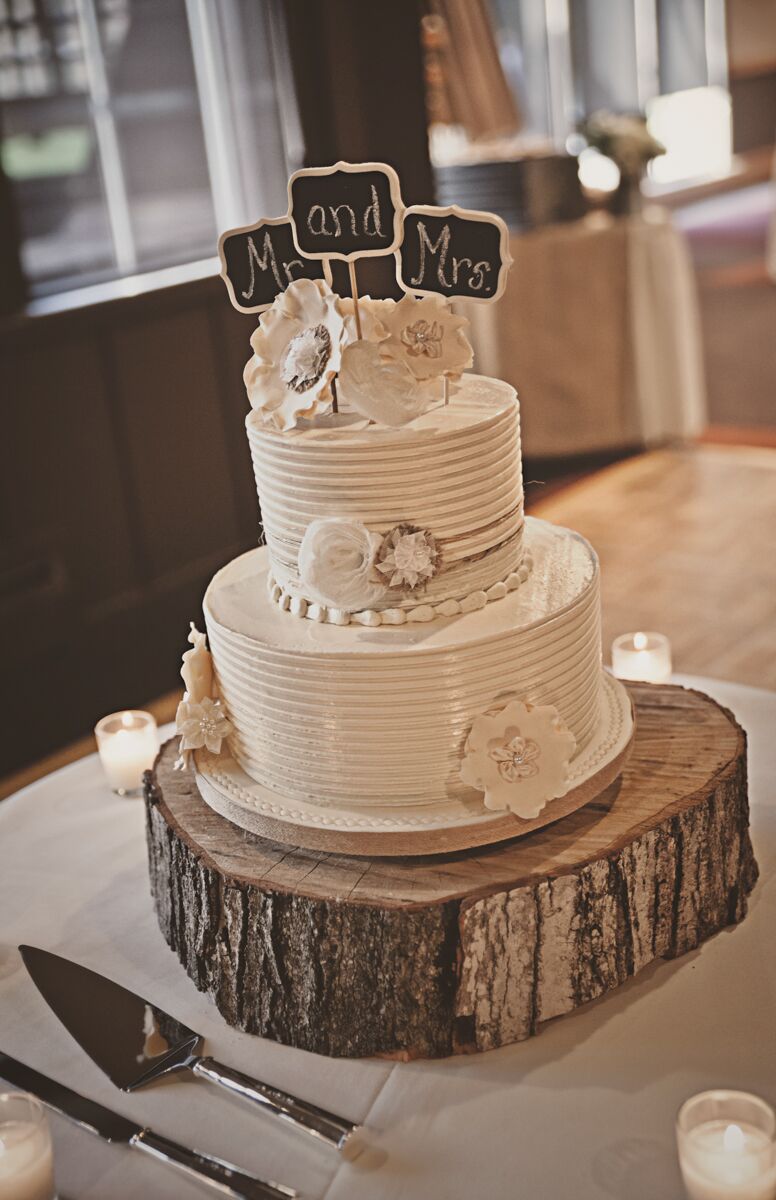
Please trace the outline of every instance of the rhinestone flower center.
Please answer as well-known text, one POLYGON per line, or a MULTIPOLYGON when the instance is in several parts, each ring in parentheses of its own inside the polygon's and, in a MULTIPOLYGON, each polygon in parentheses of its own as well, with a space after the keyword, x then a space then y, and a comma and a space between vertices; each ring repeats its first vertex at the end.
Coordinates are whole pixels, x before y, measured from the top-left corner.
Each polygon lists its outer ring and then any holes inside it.
POLYGON ((402 343, 406 346, 408 354, 413 357, 424 356, 432 358, 437 358, 441 356, 443 331, 439 322, 431 322, 421 319, 402 329, 401 337, 402 343))
POLYGON ((534 739, 526 739, 518 733, 508 741, 497 745, 489 751, 490 758, 497 763, 500 775, 509 782, 519 782, 538 773, 539 767, 536 761, 540 754, 540 748, 534 739))

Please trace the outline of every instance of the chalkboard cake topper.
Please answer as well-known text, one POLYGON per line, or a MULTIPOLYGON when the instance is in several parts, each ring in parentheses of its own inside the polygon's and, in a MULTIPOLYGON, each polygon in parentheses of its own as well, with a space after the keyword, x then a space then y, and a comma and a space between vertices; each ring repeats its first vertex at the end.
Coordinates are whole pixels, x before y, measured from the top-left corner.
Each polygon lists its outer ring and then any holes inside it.
POLYGON ((406 292, 418 295, 439 294, 448 298, 455 297, 478 301, 493 301, 502 294, 512 260, 509 250, 509 237, 507 227, 501 218, 489 213, 462 209, 457 206, 440 207, 415 205, 404 210, 403 239, 397 256, 397 281, 406 292))
POLYGON ((390 165, 372 162, 357 164, 340 161, 328 167, 299 169, 288 182, 289 211, 285 217, 266 219, 222 233, 218 245, 222 273, 233 307, 244 313, 263 312, 292 282, 302 279, 331 279, 329 260, 336 259, 348 262, 356 323, 361 336, 355 263, 358 258, 395 253, 398 284, 409 295, 494 301, 503 293, 511 263, 508 229, 502 219, 489 213, 448 206, 403 206, 398 175, 390 165))
POLYGON ((338 414, 340 389, 346 408, 374 421, 401 424, 426 407, 433 378, 442 380, 444 404, 449 403, 450 387, 472 364, 472 350, 465 333, 466 319, 455 315, 446 302, 454 298, 489 302, 501 296, 512 261, 505 222, 492 214, 453 207, 403 206, 398 175, 389 164, 371 162, 356 164, 339 161, 331 166, 301 169, 288 180, 288 214, 224 232, 218 241, 221 269, 233 306, 243 313, 259 313, 272 309, 251 340, 255 355, 246 368, 246 384, 252 406, 267 410, 267 419, 284 429, 327 410, 338 414), (359 300, 356 259, 391 254, 395 254, 397 279, 406 296, 399 302, 377 296, 359 300), (351 296, 337 296, 332 290, 331 259, 347 261, 351 296))
POLYGON ((403 207, 398 176, 392 167, 378 163, 352 164, 340 161, 329 167, 301 169, 292 175, 288 183, 289 209, 296 247, 301 254, 313 259, 330 258, 351 261, 357 258, 388 254, 396 250, 401 240, 403 207))
POLYGON ((260 220, 254 224, 226 231, 219 237, 218 248, 221 264, 221 274, 226 284, 232 305, 239 311, 245 313, 258 313, 268 308, 293 280, 304 278, 317 279, 324 278, 323 262, 300 255, 293 240, 292 223, 288 217, 260 220))

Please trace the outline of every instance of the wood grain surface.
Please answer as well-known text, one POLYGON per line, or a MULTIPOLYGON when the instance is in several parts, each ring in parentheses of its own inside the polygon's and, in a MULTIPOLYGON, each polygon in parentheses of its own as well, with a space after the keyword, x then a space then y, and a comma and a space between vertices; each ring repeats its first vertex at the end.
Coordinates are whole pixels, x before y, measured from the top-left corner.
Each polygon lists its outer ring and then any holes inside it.
POLYGON ((742 920, 757 873, 748 832, 745 735, 731 715, 703 694, 675 687, 631 685, 637 714, 636 740, 621 780, 583 809, 515 842, 433 858, 393 859, 355 857, 295 849, 248 834, 212 812, 202 801, 190 772, 173 772, 175 746, 167 744, 146 784, 151 885, 162 932, 199 988, 209 993, 230 1025, 328 1055, 438 1056, 493 1047, 531 1036, 544 1020, 567 1012, 617 986, 656 958, 682 955, 721 928, 742 920))

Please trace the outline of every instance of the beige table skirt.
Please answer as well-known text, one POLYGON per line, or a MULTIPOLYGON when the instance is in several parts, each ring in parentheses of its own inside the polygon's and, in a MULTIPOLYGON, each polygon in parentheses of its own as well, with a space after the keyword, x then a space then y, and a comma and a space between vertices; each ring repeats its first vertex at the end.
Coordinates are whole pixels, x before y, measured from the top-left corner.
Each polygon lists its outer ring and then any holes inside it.
POLYGON ((505 294, 496 304, 460 304, 471 322, 476 371, 510 381, 520 393, 524 452, 528 456, 556 456, 633 446, 650 446, 698 434, 706 424, 701 335, 693 272, 686 243, 663 209, 651 209, 638 216, 617 219, 598 213, 578 222, 544 228, 510 239, 514 263, 505 294))

